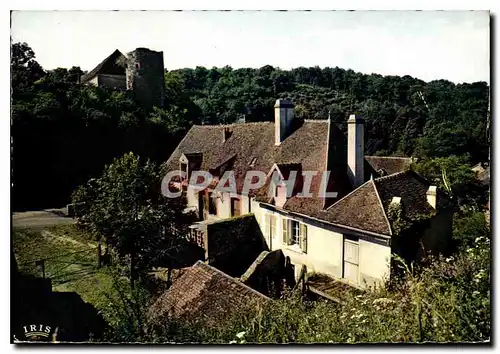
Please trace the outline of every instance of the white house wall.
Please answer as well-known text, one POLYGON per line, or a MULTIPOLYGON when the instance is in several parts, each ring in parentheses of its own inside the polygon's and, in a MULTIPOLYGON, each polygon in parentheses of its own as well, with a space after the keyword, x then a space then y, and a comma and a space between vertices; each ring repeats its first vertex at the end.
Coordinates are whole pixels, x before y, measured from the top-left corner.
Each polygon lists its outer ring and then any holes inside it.
POLYGON ((391 251, 390 247, 363 240, 359 240, 359 254, 360 262, 359 266, 360 270, 360 285, 365 286, 373 286, 382 280, 388 280, 390 275, 390 263, 391 251))
MULTIPOLYGON (((258 202, 250 201, 247 196, 239 196, 241 200, 241 215, 250 212, 254 214, 270 250, 281 249, 294 265, 298 274, 302 265, 306 265, 308 273, 314 272, 326 274, 335 278, 343 278, 343 255, 344 235, 340 233, 306 223, 307 227, 307 254, 296 247, 283 244, 282 239, 282 215, 278 213, 260 207, 258 202), (276 220, 276 233, 270 240, 265 229, 266 222, 264 218, 267 213, 275 214, 276 220)), ((359 286, 372 286, 377 283, 381 283, 388 279, 390 274, 390 262, 391 250, 389 246, 382 245, 362 239, 359 239, 359 286)), ((221 197, 216 199, 217 216, 209 216, 209 219, 222 219, 231 217, 230 202, 230 197, 235 196, 224 192, 221 197)), ((198 207, 198 194, 192 187, 188 187, 187 194, 188 207, 198 207)))
MULTIPOLYGON (((296 276, 299 274, 301 266, 305 264, 308 273, 322 273, 332 277, 341 279, 343 275, 343 253, 344 235, 333 231, 306 223, 307 227, 307 253, 304 253, 295 246, 289 246, 282 243, 282 218, 294 219, 275 212, 261 208, 254 202, 252 207, 252 211, 255 215, 268 246, 272 250, 281 249, 286 256, 290 257, 291 263, 295 265, 296 276), (265 217, 266 213, 274 214, 276 218, 276 229, 275 236, 270 239, 267 237, 265 217)), ((390 270, 390 259, 391 251, 390 247, 360 239, 359 242, 359 282, 355 285, 363 287, 368 286, 373 286, 377 283, 381 284, 388 279, 390 270)))

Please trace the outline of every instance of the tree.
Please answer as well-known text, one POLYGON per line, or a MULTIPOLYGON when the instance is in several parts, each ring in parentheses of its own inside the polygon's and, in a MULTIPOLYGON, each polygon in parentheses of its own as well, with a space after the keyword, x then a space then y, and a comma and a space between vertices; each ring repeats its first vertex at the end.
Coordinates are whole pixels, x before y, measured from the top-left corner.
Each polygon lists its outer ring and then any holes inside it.
POLYGON ((487 196, 487 188, 480 183, 476 178, 471 166, 468 161, 467 157, 461 156, 453 156, 428 159, 424 159, 414 164, 413 168, 418 172, 440 188, 449 192, 456 202, 459 207, 467 207, 479 210, 485 205, 487 196))
POLYGON ((134 153, 129 153, 120 158, 114 160, 112 164, 108 165, 100 178, 91 180, 84 186, 77 189, 73 196, 73 200, 79 207, 79 221, 88 226, 98 235, 102 235, 109 246, 115 248, 122 257, 128 257, 130 264, 130 279, 132 288, 138 275, 155 265, 159 264, 175 256, 175 252, 182 244, 182 237, 186 235, 188 226, 192 221, 192 215, 183 213, 184 205, 182 198, 165 198, 160 191, 162 175, 161 169, 149 160, 144 163, 134 153))
POLYGON ((11 83, 13 96, 16 97, 32 85, 36 81, 44 76, 45 74, 42 68, 35 59, 35 54, 31 47, 29 47, 27 43, 15 43, 11 45, 11 83))

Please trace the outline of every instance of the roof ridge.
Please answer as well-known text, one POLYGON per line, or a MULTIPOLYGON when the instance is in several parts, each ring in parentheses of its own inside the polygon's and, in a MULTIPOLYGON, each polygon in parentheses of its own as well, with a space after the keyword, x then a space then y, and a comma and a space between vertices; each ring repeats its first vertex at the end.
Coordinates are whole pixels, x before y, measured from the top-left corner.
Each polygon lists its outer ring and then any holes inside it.
POLYGON ((255 294, 260 296, 268 300, 269 300, 269 297, 259 292, 233 277, 232 277, 218 269, 200 260, 199 260, 191 267, 199 266, 204 267, 210 270, 214 271, 230 280, 234 281, 248 290, 249 290, 255 294))
POLYGON ((208 124, 204 125, 200 124, 193 124, 193 127, 197 127, 216 128, 230 127, 237 126, 244 126, 253 125, 274 124, 274 122, 264 121, 261 121, 257 122, 252 122, 238 123, 218 124, 208 124))
POLYGON ((389 156, 384 156, 368 155, 363 156, 366 157, 371 157, 387 159, 402 159, 411 160, 414 158, 412 157, 405 157, 389 156))
POLYGON ((379 194, 378 191, 377 187, 373 179, 370 179, 370 180, 373 184, 374 189, 378 200, 382 209, 383 214, 388 226, 389 232, 389 233, 392 237, 393 232, 392 231, 391 225, 387 215, 385 211, 385 209, 379 194))
POLYGON ((398 172, 385 176, 379 177, 374 179, 374 181, 378 182, 387 180, 394 179, 404 174, 408 174, 409 172, 413 172, 410 170, 407 170, 398 172))
POLYGON ((326 123, 330 120, 326 119, 303 119, 304 122, 308 122, 321 123, 326 123))

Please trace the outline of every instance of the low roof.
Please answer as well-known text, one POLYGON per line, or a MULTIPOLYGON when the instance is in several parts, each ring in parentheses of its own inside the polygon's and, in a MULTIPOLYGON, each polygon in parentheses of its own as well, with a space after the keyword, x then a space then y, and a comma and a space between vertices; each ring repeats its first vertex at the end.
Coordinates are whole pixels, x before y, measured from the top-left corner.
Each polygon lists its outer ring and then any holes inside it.
POLYGON ((192 267, 187 268, 181 277, 164 293, 157 299, 149 309, 149 319, 154 323, 163 321, 166 317, 198 323, 214 327, 219 325, 230 319, 232 315, 251 306, 267 302, 269 298, 219 270, 198 260, 192 267))
POLYGON ((319 273, 313 273, 308 275, 306 284, 309 290, 315 293, 328 299, 341 304, 345 296, 352 296, 361 294, 365 291, 359 288, 354 284, 348 284, 343 280, 339 279, 335 279, 325 274, 319 273))
MULTIPOLYGON (((369 168, 367 172, 376 172, 375 176, 379 176, 388 175, 404 171, 409 169, 411 164, 414 160, 408 157, 396 157, 374 156, 365 156, 365 159, 368 164, 369 168), (383 174, 380 174, 381 170, 383 171, 383 174)), ((368 173, 368 179, 370 175, 368 173)))
MULTIPOLYGON (((400 197, 406 215, 411 218, 420 215, 432 215, 435 211, 428 202, 426 194, 431 184, 412 170, 408 170, 387 176, 371 179, 337 202, 323 212, 322 218, 330 222, 376 233, 387 235, 392 235, 391 226, 388 217, 389 206, 393 197, 400 197)), ((446 194, 438 190, 437 201, 437 210, 444 209, 450 206, 450 201, 446 194)))

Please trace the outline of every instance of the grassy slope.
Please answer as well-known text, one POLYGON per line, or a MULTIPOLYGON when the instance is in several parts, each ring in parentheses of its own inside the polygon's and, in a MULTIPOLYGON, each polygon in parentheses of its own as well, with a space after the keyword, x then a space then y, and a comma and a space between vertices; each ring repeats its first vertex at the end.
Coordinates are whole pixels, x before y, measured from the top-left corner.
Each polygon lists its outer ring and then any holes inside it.
POLYGON ((20 271, 41 276, 41 272, 34 264, 35 260, 45 259, 45 269, 46 277, 51 278, 54 291, 75 291, 81 296, 83 300, 94 305, 108 322, 115 322, 115 313, 112 309, 111 303, 120 302, 116 288, 116 282, 123 282, 119 287, 128 285, 126 279, 114 276, 109 268, 97 268, 97 243, 89 239, 88 235, 79 230, 75 225, 59 225, 37 230, 22 228, 14 229, 13 238, 14 250, 20 271))

